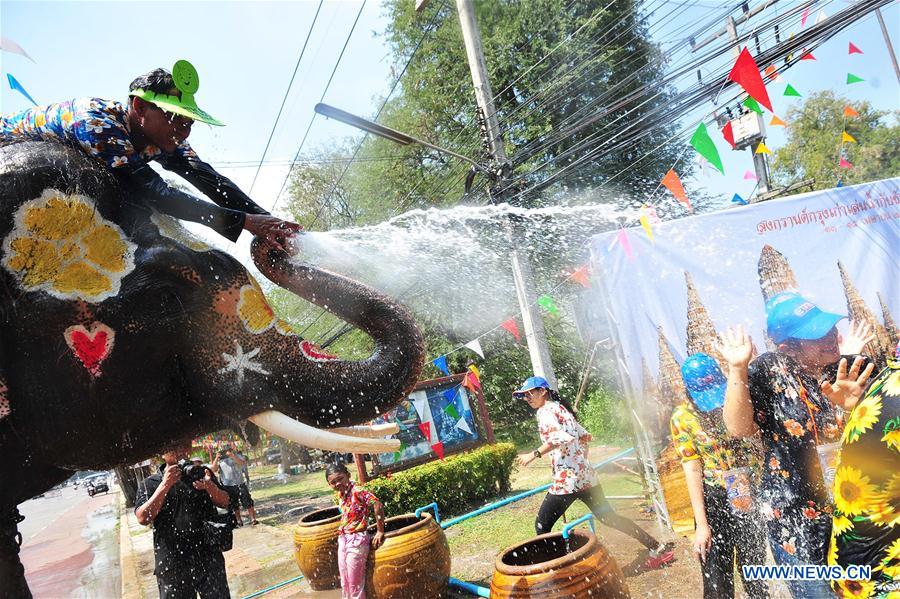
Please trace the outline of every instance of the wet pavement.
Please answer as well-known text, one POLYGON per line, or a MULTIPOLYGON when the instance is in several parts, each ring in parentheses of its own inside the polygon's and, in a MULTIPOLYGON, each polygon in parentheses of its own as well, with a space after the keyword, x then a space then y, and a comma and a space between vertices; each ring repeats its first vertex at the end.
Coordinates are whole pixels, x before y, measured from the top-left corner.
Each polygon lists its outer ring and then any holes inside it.
POLYGON ((67 488, 49 493, 44 497, 31 500, 18 507, 26 519, 18 526, 23 538, 21 557, 32 592, 36 599, 66 597, 116 597, 120 596, 118 520, 118 488, 113 486, 111 492, 90 497, 83 488, 67 488))

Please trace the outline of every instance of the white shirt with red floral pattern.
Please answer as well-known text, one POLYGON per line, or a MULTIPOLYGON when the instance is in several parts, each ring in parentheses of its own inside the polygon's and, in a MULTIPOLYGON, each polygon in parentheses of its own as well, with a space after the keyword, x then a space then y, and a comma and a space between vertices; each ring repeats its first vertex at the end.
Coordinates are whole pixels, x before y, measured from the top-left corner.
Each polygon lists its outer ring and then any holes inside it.
POLYGON ((565 407, 554 401, 546 401, 544 405, 536 411, 540 439, 553 448, 550 454, 552 460, 553 482, 549 490, 549 494, 560 495, 570 494, 593 487, 598 483, 598 478, 588 459, 588 443, 592 436, 577 422, 572 414, 565 407))

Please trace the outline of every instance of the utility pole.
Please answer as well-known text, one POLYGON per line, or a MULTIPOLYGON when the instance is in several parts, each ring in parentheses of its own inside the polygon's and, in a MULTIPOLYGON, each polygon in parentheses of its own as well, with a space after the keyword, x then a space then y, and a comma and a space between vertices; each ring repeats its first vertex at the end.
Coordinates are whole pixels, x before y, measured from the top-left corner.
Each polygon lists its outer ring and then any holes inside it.
POLYGON ((877 7, 875 11, 887 48, 888 52, 890 56, 898 83, 900 83, 900 66, 898 66, 898 61, 893 48, 892 43, 881 12, 877 7))
MULTIPOLYGON (((501 181, 509 168, 502 135, 493 101, 493 95, 488 76, 480 35, 471 0, 457 0, 457 9, 478 106, 484 119, 488 146, 501 181)), ((513 275, 534 374, 545 378, 554 389, 558 387, 551 359, 541 316, 537 308, 533 274, 527 255, 517 247, 514 231, 507 229, 513 247, 511 259, 513 275)), ((497 201, 502 199, 493 196, 496 192, 491 190, 492 200, 497 201)))

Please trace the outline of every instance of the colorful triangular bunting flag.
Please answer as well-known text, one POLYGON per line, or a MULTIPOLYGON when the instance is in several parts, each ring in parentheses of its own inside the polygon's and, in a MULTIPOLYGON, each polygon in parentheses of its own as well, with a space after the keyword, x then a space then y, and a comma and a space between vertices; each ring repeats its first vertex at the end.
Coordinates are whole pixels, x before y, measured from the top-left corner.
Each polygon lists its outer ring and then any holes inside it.
POLYGON ((854 167, 853 166, 846 158, 842 157, 841 156, 839 163, 839 167, 841 168, 845 168, 849 169, 854 167))
POLYGON ((622 248, 625 253, 628 260, 630 261, 634 261, 634 256, 632 252, 628 238, 625 229, 622 228, 621 227, 617 233, 617 237, 616 241, 622 248))
POLYGON ((769 111, 774 112, 759 69, 750 53, 746 47, 744 47, 729 74, 728 79, 737 83, 753 98, 768 109, 769 111))
POLYGON ((446 405, 443 411, 447 414, 451 416, 455 419, 459 419, 460 417, 456 406, 452 403, 446 405))
POLYGON ((474 434, 471 428, 465 418, 461 418, 456 422, 455 427, 464 431, 470 435, 474 434))
POLYGON ((802 97, 800 93, 790 84, 787 84, 783 94, 785 96, 798 97, 802 97))
POLYGON ((856 46, 856 45, 849 41, 849 45, 848 54, 853 54, 857 53, 859 54, 863 54, 863 51, 856 46))
POLYGON ((817 17, 814 24, 819 24, 827 19, 827 15, 825 14, 824 10, 820 10, 820 12, 817 17))
POLYGON ((801 17, 801 28, 806 26, 805 25, 806 21, 808 18, 811 11, 811 6, 807 6, 803 11, 801 17))
POLYGON ((36 63, 33 58, 28 55, 26 51, 14 41, 6 37, 0 36, 0 50, 21 55, 36 63))
POLYGON ((843 112, 844 116, 848 118, 859 117, 859 113, 854 108, 849 105, 846 105, 843 112))
POLYGON ((843 131, 842 134, 842 142, 857 143, 857 141, 855 138, 845 131, 843 131))
POLYGON ((511 318, 503 322, 500 326, 512 334, 517 342, 520 341, 520 334, 515 319, 511 318))
POLYGON ((812 53, 804 50, 802 55, 801 56, 800 60, 816 60, 812 53))
POLYGON ((843 187, 843 182, 842 178, 840 178, 837 183, 836 186, 838 188, 843 187))
POLYGON ((545 309, 550 313, 554 315, 558 314, 558 310, 552 298, 549 294, 545 294, 540 296, 537 300, 538 305, 539 305, 545 309))
POLYGON ((448 366, 446 356, 442 355, 432 361, 433 364, 446 375, 449 376, 450 372, 448 366))
POLYGON ((720 171, 724 175, 724 170, 721 159, 713 141, 708 134, 705 123, 700 123, 689 142, 694 149, 720 171))
POLYGON ((850 73, 848 73, 846 82, 847 84, 851 84, 865 81, 864 79, 854 74, 850 73))
POLYGON ((786 123, 776 115, 773 115, 772 119, 770 121, 769 125, 772 126, 782 126, 782 127, 786 126, 786 123))
POLYGON ((692 207, 679 177, 675 171, 670 169, 663 178, 661 182, 673 195, 678 201, 685 205, 689 212, 693 212, 692 207))
POLYGON ((742 198, 739 194, 735 193, 732 199, 732 203, 737 203, 742 205, 746 205, 747 201, 742 198))
POLYGON ((743 178, 745 180, 757 180, 757 177, 753 171, 749 170, 747 170, 744 175, 743 178))
POLYGON ((463 381, 462 386, 474 392, 478 391, 481 387, 480 380, 477 368, 473 365, 469 365, 469 372, 467 372, 463 381))
POLYGON ((651 242, 651 243, 655 243, 654 239, 651 225, 646 215, 642 215, 639 220, 642 227, 645 231, 647 235, 651 242))
POLYGON ((467 348, 479 355, 484 360, 484 354, 478 338, 476 338, 469 342, 463 346, 467 348))
POLYGON ((418 426, 423 435, 430 443, 431 437, 431 421, 427 421, 425 422, 421 422, 418 426))
POLYGON ((432 444, 431 447, 435 454, 437 455, 442 462, 444 459, 444 448, 443 443, 439 441, 439 442, 432 444))
POLYGON ((763 111, 761 107, 757 101, 751 97, 747 97, 743 103, 747 108, 756 113, 762 115, 763 111))
POLYGON ((588 264, 584 264, 574 271, 569 277, 572 280, 578 283, 586 288, 590 288, 590 277, 589 266, 588 264))
POLYGON ((734 149, 736 148, 732 124, 730 120, 721 130, 723 137, 730 146, 734 149))
POLYGON ((771 155, 772 153, 764 143, 765 142, 760 142, 756 150, 755 149, 755 154, 767 154, 771 155))
POLYGON ((644 204, 641 209, 642 214, 647 216, 648 221, 653 225, 659 224, 661 221, 656 211, 655 207, 644 204))
POLYGON ((19 92, 36 106, 37 106, 37 102, 32 98, 24 88, 16 79, 12 74, 8 73, 7 72, 7 76, 10 87, 12 89, 19 92))

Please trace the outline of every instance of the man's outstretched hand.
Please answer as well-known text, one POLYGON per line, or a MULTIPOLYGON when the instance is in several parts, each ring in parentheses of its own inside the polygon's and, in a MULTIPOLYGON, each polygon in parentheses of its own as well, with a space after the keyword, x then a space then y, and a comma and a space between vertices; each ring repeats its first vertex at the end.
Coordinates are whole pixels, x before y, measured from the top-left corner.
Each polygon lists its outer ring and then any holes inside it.
POLYGON ((303 227, 295 223, 289 221, 285 221, 274 216, 253 214, 247 213, 245 219, 243 228, 255 236, 263 239, 268 243, 278 248, 287 253, 292 253, 286 239, 302 231, 303 227))

